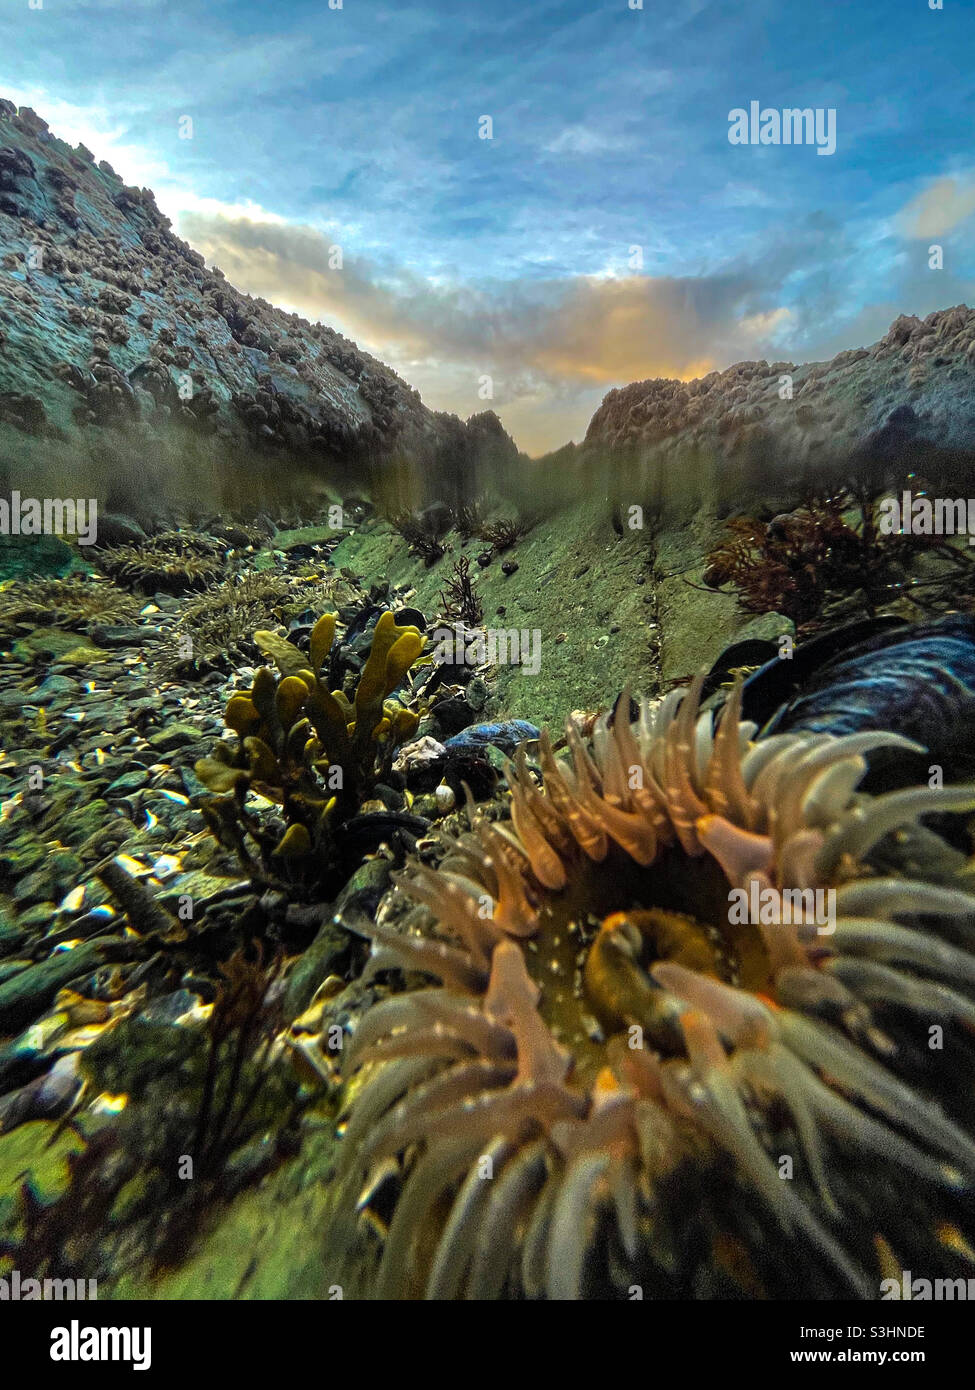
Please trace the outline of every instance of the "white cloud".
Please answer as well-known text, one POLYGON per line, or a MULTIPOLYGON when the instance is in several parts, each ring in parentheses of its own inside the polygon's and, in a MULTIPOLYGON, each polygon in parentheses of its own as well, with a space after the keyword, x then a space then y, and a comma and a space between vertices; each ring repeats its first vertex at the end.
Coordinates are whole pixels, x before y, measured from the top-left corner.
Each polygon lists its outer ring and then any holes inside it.
POLYGON ((975 210, 975 178, 941 177, 921 192, 902 209, 897 223, 905 236, 922 239, 946 233, 967 219, 975 210))
POLYGON ((618 151, 626 148, 628 142, 618 135, 610 135, 585 125, 573 125, 564 128, 557 136, 543 147, 547 153, 558 155, 586 156, 618 151))

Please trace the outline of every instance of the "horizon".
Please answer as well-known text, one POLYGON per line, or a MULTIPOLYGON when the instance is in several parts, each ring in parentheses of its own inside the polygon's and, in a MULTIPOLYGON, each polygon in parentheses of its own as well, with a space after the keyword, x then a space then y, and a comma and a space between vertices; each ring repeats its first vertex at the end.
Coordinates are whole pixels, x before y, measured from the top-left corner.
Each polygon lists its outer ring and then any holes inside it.
POLYGON ((200 17, 185 0, 77 0, 70 10, 28 8, 0 20, 5 52, 0 89, 19 105, 31 105, 61 139, 84 143, 128 181, 151 188, 177 232, 243 291, 341 331, 416 387, 427 407, 462 417, 493 409, 520 449, 535 457, 580 439, 608 391, 653 376, 689 380, 744 360, 820 361, 880 339, 895 318, 973 301, 975 164, 965 145, 965 109, 974 79, 958 75, 973 41, 957 15, 924 7, 902 16, 895 34, 874 0, 841 17, 751 6, 743 19, 702 0, 679 11, 551 2, 529 12, 509 2, 482 16, 441 0, 419 11, 346 1, 339 10, 298 1, 285 15, 217 2, 200 17), (731 113, 757 103, 763 114, 789 109, 834 114, 835 152, 807 145, 730 143, 731 113), (897 95, 923 58, 931 98, 915 105, 897 95), (844 49, 828 56, 841 26, 844 49))

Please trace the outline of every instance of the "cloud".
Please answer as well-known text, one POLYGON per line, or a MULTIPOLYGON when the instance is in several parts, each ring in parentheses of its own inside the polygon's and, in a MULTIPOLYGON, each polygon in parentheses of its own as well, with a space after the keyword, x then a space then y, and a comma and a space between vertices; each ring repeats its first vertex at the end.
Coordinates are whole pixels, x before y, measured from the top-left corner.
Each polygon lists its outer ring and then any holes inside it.
POLYGON ((586 156, 619 151, 627 147, 627 141, 618 136, 609 135, 586 125, 573 125, 565 128, 543 147, 546 152, 557 155, 586 156))
POLYGON ((104 106, 75 104, 50 95, 42 88, 3 86, 2 95, 19 106, 30 106, 45 119, 56 136, 72 145, 83 144, 93 152, 96 160, 106 159, 125 182, 151 187, 161 210, 175 221, 190 212, 216 218, 249 218, 272 224, 283 223, 284 219, 248 198, 233 202, 199 194, 186 185, 185 177, 139 142, 131 140, 126 128, 114 121, 104 106))
POLYGON ((373 350, 422 359, 466 362, 503 380, 524 370, 555 382, 604 385, 648 375, 683 375, 736 342, 744 349, 781 326, 780 309, 743 314, 760 287, 747 272, 680 278, 580 276, 537 280, 516 279, 475 285, 426 278, 408 269, 344 256, 342 269, 331 269, 335 243, 313 228, 193 212, 180 218, 180 231, 238 287, 309 315, 340 323, 373 350))
POLYGON ((493 403, 524 446, 539 448, 566 442, 568 414, 580 436, 601 394, 610 386, 652 376, 691 377, 761 351, 791 324, 790 310, 766 302, 760 278, 746 268, 695 277, 575 276, 485 282, 477 285, 427 278, 410 269, 344 255, 342 269, 333 269, 335 242, 315 228, 194 211, 179 218, 179 231, 240 289, 340 328, 372 353, 395 366, 433 406, 468 414, 485 407, 477 389, 486 375, 493 379, 493 403))
POLYGON ((975 212, 975 179, 964 180, 951 177, 943 177, 938 179, 909 202, 899 214, 898 225, 903 235, 913 239, 946 234, 975 212))

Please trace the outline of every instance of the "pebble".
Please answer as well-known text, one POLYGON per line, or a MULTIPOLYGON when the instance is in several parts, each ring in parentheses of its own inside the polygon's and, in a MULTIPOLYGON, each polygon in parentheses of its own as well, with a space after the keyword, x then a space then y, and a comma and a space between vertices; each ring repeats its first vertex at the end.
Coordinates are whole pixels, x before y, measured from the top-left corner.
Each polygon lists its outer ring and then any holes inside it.
POLYGON ((149 780, 147 771, 133 770, 115 779, 105 790, 105 795, 124 796, 131 792, 136 791, 146 786, 149 780))

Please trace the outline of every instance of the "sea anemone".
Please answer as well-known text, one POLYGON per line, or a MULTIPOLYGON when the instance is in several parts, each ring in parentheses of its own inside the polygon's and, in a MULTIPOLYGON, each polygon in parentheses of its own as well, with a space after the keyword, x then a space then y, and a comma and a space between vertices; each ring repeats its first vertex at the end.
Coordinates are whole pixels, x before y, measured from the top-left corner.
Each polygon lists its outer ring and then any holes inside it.
POLYGON ((373 924, 369 975, 396 967, 440 981, 382 999, 363 1014, 348 1049, 340 1238, 366 1213, 384 1236, 366 1292, 381 1297, 879 1296, 879 1280, 900 1267, 971 1272, 975 1162, 970 1085, 975 1019, 975 897, 963 891, 966 859, 919 822, 923 816, 975 808, 975 787, 913 787, 871 797, 857 791, 872 749, 918 746, 888 731, 841 736, 795 731, 754 741, 755 726, 741 721, 741 684, 730 693, 719 722, 699 710, 701 682, 633 712, 627 692, 586 741, 570 721, 567 758, 556 759, 547 733, 539 741, 540 786, 522 748, 507 769, 511 822, 493 822, 469 805, 470 829, 451 840, 439 869, 413 862, 397 879, 399 891, 431 913, 418 931, 373 924), (888 865, 893 848, 904 862, 898 874, 888 865))
POLYGON ((137 545, 125 545, 97 552, 95 559, 100 568, 119 584, 147 594, 162 592, 176 595, 205 589, 222 578, 226 570, 226 558, 212 538, 187 532, 165 532, 149 538, 137 545))
POLYGON ((0 633, 15 635, 20 627, 29 628, 39 624, 56 624, 65 628, 82 629, 98 623, 131 623, 137 620, 141 606, 138 600, 112 583, 102 579, 73 576, 61 579, 32 580, 14 585, 0 593, 0 633))

